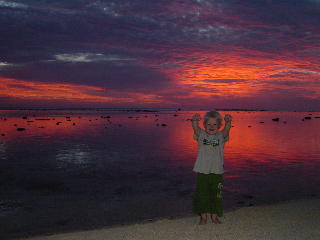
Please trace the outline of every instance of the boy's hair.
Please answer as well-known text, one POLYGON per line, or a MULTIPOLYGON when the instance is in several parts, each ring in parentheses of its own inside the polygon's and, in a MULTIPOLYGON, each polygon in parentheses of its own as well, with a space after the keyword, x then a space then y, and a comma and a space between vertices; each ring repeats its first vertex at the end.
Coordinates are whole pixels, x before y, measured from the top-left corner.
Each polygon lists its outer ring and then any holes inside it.
POLYGON ((207 122, 209 118, 216 118, 217 120, 218 125, 218 129, 221 128, 222 124, 222 117, 219 112, 215 111, 210 111, 206 113, 204 117, 203 123, 204 129, 206 126, 207 122))

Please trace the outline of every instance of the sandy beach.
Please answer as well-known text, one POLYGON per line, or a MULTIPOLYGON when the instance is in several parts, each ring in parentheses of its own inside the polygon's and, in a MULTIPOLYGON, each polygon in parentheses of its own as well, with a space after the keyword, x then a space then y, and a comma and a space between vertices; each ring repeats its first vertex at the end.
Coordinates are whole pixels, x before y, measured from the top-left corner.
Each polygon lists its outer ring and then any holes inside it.
POLYGON ((280 239, 312 239, 316 240, 320 239, 320 198, 313 198, 283 202, 271 205, 246 207, 232 211, 226 212, 221 219, 223 224, 217 225, 212 223, 209 219, 206 225, 198 225, 199 221, 198 216, 175 219, 163 219, 152 222, 113 227, 87 231, 82 231, 45 236, 41 236, 26 238, 19 238, 17 239, 42 240, 110 240, 129 239, 133 240, 137 239, 162 239, 171 240, 188 239, 192 240, 211 239, 219 239, 223 240, 232 239, 244 240, 263 239, 271 239, 275 240, 280 239))

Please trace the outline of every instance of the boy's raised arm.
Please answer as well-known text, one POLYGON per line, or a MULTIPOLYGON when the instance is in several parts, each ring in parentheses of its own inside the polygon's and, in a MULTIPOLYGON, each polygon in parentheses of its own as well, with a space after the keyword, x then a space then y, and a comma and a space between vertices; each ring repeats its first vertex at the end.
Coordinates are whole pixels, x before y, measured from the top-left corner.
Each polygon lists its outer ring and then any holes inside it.
POLYGON ((197 137, 199 137, 200 131, 199 123, 200 119, 200 115, 196 113, 196 115, 195 113, 192 117, 192 126, 194 131, 194 135, 197 137))
POLYGON ((223 135, 223 137, 226 138, 229 136, 229 132, 231 127, 232 116, 228 114, 226 114, 224 118, 225 121, 225 125, 223 131, 222 129, 223 135))

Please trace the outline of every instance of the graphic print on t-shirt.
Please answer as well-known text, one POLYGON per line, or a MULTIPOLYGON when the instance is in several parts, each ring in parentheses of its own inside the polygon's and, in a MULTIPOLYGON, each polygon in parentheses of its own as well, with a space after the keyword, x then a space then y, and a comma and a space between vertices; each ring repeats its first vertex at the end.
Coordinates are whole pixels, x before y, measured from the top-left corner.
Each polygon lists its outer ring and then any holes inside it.
POLYGON ((216 146, 219 145, 219 139, 215 139, 209 140, 205 138, 203 140, 203 144, 208 145, 216 146))

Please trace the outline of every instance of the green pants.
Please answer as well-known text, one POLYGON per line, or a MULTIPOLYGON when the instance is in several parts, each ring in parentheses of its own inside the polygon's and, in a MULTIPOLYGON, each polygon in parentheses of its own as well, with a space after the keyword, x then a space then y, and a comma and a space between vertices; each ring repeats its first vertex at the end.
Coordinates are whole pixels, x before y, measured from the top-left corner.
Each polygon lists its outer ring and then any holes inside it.
POLYGON ((196 190, 193 197, 192 209, 194 213, 200 214, 203 213, 214 213, 221 217, 222 217, 223 213, 222 199, 223 185, 223 174, 217 174, 211 173, 209 174, 197 173, 196 190))

